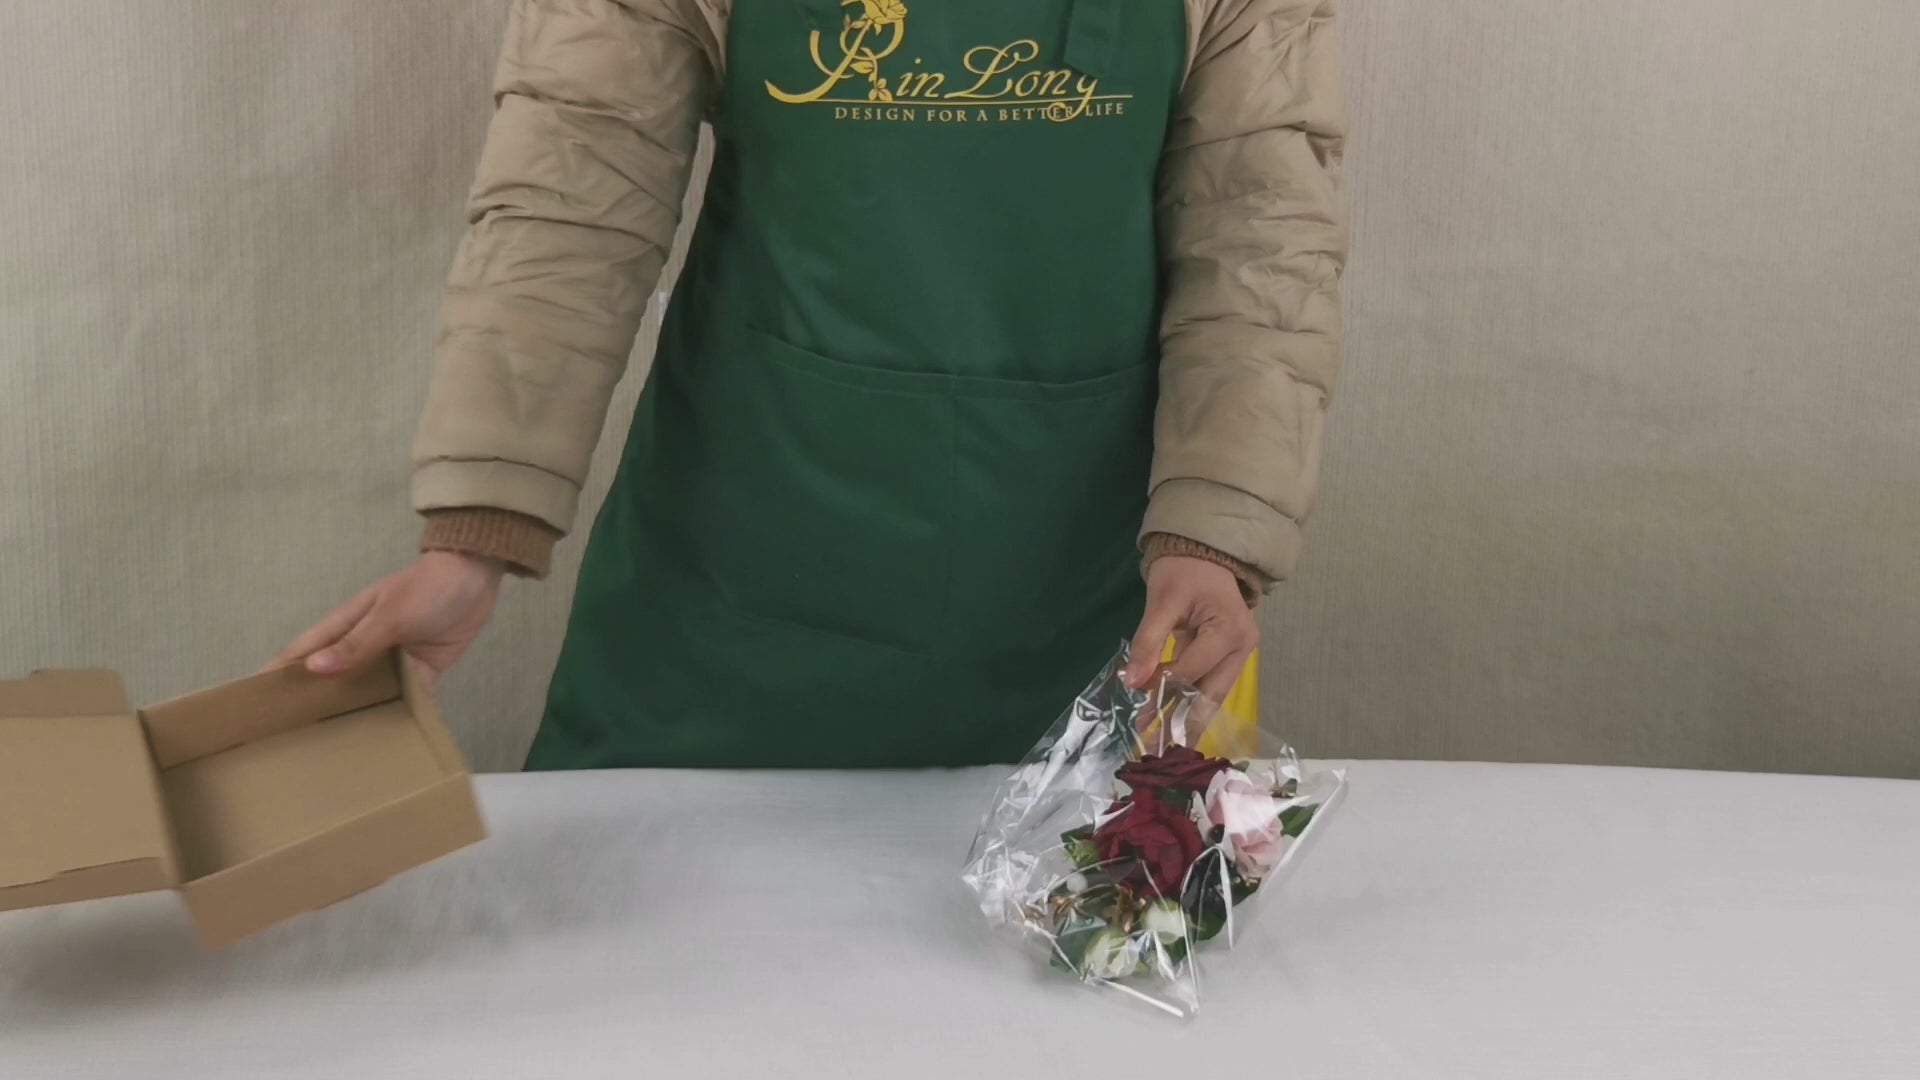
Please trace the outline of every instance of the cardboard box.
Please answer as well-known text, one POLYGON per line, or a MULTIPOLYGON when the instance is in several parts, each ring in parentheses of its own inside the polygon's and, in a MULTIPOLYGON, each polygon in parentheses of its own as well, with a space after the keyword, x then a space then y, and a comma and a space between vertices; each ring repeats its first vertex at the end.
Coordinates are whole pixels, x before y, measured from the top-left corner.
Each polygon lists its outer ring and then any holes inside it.
POLYGON ((214 948, 372 888, 388 878, 485 837, 467 768, 429 693, 407 664, 393 655, 362 673, 326 680, 297 667, 279 669, 135 712, 117 675, 107 671, 46 671, 0 685, 0 911, 172 888, 178 891, 205 944, 214 948))

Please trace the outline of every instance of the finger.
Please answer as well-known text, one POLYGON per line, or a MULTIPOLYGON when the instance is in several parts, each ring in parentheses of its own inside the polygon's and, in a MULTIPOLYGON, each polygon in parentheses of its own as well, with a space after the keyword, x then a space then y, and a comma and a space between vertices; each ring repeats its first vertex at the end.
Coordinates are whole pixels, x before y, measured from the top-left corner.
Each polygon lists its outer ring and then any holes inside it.
POLYGON ((1172 636, 1174 645, 1173 656, 1177 658, 1190 646, 1197 632, 1191 627, 1181 626, 1175 630, 1172 636))
POLYGON ((341 639, 309 657, 307 667, 316 674, 333 675, 350 673, 363 667, 388 651, 398 643, 397 624, 377 605, 341 639))
POLYGON ((1235 635, 1216 625, 1208 625, 1201 628, 1192 641, 1175 659, 1170 671, 1172 677, 1188 685, 1197 686, 1240 649, 1240 643, 1235 635))
POLYGON ((267 667, 274 668, 296 662, 337 641, 365 617, 375 604, 377 597, 377 588, 369 587, 293 640, 267 667))
MULTIPOLYGON (((1136 689, 1144 689, 1151 693, 1159 693, 1158 689, 1151 688, 1150 684, 1160 675, 1169 671, 1171 663, 1170 657, 1176 658, 1184 652, 1194 639, 1195 631, 1181 624, 1171 634, 1172 649, 1168 652, 1165 645, 1155 651, 1155 665, 1146 671, 1136 689)), ((1147 712, 1142 715, 1153 715, 1147 712)))
POLYGON ((1148 683, 1159 668, 1167 644, 1179 622, 1179 610, 1169 605, 1151 603, 1131 644, 1131 659, 1123 679, 1130 688, 1139 689, 1148 683))
POLYGON ((1196 687, 1204 697, 1216 705, 1226 701, 1244 672, 1247 663, 1252 654, 1250 649, 1237 650, 1224 661, 1196 683, 1196 687))
POLYGON ((403 654, 402 661, 412 676, 428 690, 434 689, 443 674, 442 668, 428 659, 409 650, 403 654))

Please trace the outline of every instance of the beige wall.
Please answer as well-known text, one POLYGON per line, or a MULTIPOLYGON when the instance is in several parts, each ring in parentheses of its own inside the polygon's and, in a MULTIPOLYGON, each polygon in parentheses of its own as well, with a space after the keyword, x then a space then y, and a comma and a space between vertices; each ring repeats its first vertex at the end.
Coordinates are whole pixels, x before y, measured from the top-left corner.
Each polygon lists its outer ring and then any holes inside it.
MULTIPOLYGON (((1268 719, 1312 752, 1586 760, 1920 775, 1920 71, 1920 7, 1909 0, 1622 0, 1599 6, 1524 0, 1348 0, 1357 248, 1350 284, 1351 357, 1335 423, 1326 494, 1302 575, 1269 610, 1268 719)), ((485 122, 485 90, 504 0, 15 0, 0 59, 0 671, 85 662, 118 666, 147 699, 242 673, 335 599, 408 557, 403 465, 461 197, 485 122)), ((462 739, 481 767, 511 768, 529 736, 565 612, 565 586, 513 588, 498 625, 447 691, 462 739)))

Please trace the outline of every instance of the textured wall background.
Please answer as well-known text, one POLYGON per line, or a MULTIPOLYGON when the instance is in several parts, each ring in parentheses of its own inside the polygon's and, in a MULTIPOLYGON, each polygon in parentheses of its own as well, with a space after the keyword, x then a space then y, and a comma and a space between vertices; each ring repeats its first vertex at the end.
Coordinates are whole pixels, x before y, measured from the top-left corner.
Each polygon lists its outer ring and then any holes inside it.
MULTIPOLYGON (((1349 285, 1350 361, 1337 411, 1325 498, 1302 577, 1269 610, 1268 721, 1318 754, 1570 760, 1920 775, 1920 67, 1920 6, 1907 1, 1625 0, 1598 6, 1523 0, 1348 0, 1357 248, 1349 285)), ((14 0, 0 56, 0 668, 111 664, 145 701, 248 671, 307 621, 410 554, 404 468, 443 276, 480 137, 505 0, 14 0)), ((530 735, 569 597, 560 584, 513 588, 495 628, 447 689, 450 713, 481 768, 512 768, 530 735)))

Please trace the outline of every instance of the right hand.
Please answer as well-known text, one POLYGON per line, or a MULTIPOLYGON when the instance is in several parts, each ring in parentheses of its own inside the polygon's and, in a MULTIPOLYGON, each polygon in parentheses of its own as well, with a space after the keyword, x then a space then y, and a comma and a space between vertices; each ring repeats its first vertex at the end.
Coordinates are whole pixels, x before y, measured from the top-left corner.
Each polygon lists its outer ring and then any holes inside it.
POLYGON ((505 568, 498 562, 458 553, 437 551, 424 553, 413 565, 374 584, 290 643, 270 667, 303 661, 309 670, 320 675, 338 675, 356 671, 396 646, 426 666, 435 679, 451 668, 478 637, 497 604, 505 568))

